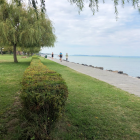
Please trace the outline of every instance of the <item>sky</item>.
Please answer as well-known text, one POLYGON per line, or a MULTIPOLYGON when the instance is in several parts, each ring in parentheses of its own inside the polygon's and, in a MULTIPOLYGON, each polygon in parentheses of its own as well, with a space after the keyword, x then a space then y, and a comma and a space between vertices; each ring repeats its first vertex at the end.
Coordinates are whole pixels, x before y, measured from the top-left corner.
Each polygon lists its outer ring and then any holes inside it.
POLYGON ((105 3, 102 3, 102 0, 100 1, 99 6, 99 12, 97 12, 93 15, 91 10, 88 6, 88 3, 85 3, 85 7, 82 12, 81 11, 79 15, 78 8, 73 3, 73 5, 68 2, 68 0, 46 0, 45 2, 47 11, 46 12, 49 18, 52 22, 53 26, 55 29, 55 33, 57 37, 57 42, 55 43, 55 47, 51 48, 44 47, 41 51, 43 53, 51 53, 58 54, 61 52, 64 54, 68 53, 70 55, 76 55, 74 54, 83 55, 106 55, 129 56, 140 56, 140 14, 137 9, 134 9, 131 2, 124 5, 124 9, 120 3, 117 7, 119 12, 117 22, 116 19, 114 5, 112 0, 105 0, 105 3))

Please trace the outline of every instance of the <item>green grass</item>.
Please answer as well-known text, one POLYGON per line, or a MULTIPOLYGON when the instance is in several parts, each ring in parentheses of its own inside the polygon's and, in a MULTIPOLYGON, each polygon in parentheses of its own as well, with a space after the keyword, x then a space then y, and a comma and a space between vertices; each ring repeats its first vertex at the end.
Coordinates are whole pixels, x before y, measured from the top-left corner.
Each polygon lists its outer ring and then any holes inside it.
POLYGON ((121 140, 125 139, 130 140, 140 140, 140 98, 136 96, 130 94, 117 88, 106 83, 85 75, 77 72, 65 66, 63 66, 49 60, 41 59, 44 64, 50 69, 54 70, 62 75, 66 82, 68 86, 69 94, 66 106, 66 111, 65 116, 57 125, 52 135, 53 135, 54 139, 59 140, 59 139, 64 140, 91 140, 96 139, 105 140, 121 140))
POLYGON ((6 109, 10 107, 11 103, 16 99, 12 98, 17 95, 15 94, 19 91, 20 87, 20 82, 23 75, 24 70, 29 66, 30 62, 30 58, 28 59, 23 58, 21 59, 20 60, 21 56, 18 57, 19 63, 13 63, 13 56, 5 55, 1 56, 0 54, 0 92, 1 90, 0 95, 0 114, 5 112, 6 109))
MULTIPOLYGON (((66 111, 64 116, 57 124, 55 128, 51 134, 54 140, 114 140, 140 140, 140 98, 136 96, 130 94, 106 83, 85 75, 77 72, 65 66, 60 65, 47 59, 41 58, 42 62, 50 69, 54 70, 62 75, 66 82, 68 86, 69 93, 68 98, 66 105, 66 111)), ((14 133, 12 130, 17 124, 17 116, 16 112, 20 107, 17 99, 19 95, 20 86, 20 82, 23 75, 25 69, 29 66, 31 58, 21 58, 21 56, 18 56, 19 63, 13 63, 13 56, 8 55, 0 56, 0 135, 5 134, 4 140, 10 140, 14 133)), ((17 139, 15 136, 13 139, 17 139)), ((16 136, 19 135, 17 132, 16 136)), ((3 140, 1 136, 0 137, 3 140)))
MULTIPOLYGON (((19 108, 15 105, 18 104, 17 99, 19 95, 18 94, 21 86, 20 83, 25 69, 29 66, 31 58, 21 58, 21 56, 18 56, 19 63, 14 63, 13 60, 13 55, 0 55, 0 135, 1 136, 3 132, 1 132, 2 131, 4 131, 5 127, 8 127, 8 122, 14 120, 15 118, 15 111, 19 110, 17 109, 19 108)), ((11 127, 10 125, 9 127, 11 127)), ((5 131, 7 131, 6 129, 5 131)))

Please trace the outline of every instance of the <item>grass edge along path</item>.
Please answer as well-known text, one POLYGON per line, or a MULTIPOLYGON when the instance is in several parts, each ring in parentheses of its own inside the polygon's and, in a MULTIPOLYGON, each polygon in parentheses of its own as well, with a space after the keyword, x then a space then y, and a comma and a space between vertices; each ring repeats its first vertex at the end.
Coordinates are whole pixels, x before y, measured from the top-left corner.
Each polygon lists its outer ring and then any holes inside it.
POLYGON ((48 68, 53 70, 61 74, 63 78, 66 82, 68 86, 69 94, 66 106, 66 110, 65 117, 59 122, 52 135, 55 140, 90 140, 97 139, 104 140, 102 139, 113 140, 113 139, 120 140, 126 139, 129 140, 139 140, 140 136, 140 98, 134 95, 132 95, 126 92, 106 83, 98 80, 89 76, 82 74, 71 69, 65 66, 63 66, 55 62, 42 58, 41 59, 42 63, 48 67, 48 68))

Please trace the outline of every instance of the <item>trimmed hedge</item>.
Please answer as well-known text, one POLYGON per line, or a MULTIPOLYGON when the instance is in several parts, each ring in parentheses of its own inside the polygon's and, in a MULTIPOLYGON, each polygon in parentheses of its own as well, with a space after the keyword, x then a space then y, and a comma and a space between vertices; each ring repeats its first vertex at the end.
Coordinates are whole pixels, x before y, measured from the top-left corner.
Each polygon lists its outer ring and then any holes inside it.
MULTIPOLYGON (((50 134, 51 127, 62 115, 64 111, 65 102, 66 102, 68 95, 68 91, 67 86, 65 82, 62 78, 60 74, 56 73, 55 71, 49 70, 46 66, 42 64, 40 60, 37 56, 33 56, 32 59, 30 66, 25 70, 22 81, 22 86, 21 95, 20 95, 23 107, 24 113, 25 116, 28 121, 36 124, 38 126, 34 126, 38 130, 31 130, 29 131, 33 131, 30 135, 29 133, 28 139, 34 137, 36 138, 34 139, 47 139, 46 136, 50 134), (46 134, 46 135, 42 136, 43 135, 39 133, 39 131, 42 133, 46 134)), ((30 130, 25 130, 28 131, 30 130)))

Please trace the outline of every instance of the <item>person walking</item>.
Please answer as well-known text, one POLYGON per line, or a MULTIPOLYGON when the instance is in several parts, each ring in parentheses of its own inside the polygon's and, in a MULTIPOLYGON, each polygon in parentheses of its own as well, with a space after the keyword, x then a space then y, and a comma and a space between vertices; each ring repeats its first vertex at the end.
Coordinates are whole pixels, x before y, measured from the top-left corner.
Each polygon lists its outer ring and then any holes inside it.
POLYGON ((59 57, 60 55, 60 60, 62 63, 62 56, 63 56, 61 52, 60 53, 59 57))
POLYGON ((68 61, 68 53, 66 53, 66 61, 68 61))
POLYGON ((53 52, 52 51, 52 60, 54 56, 53 52))

